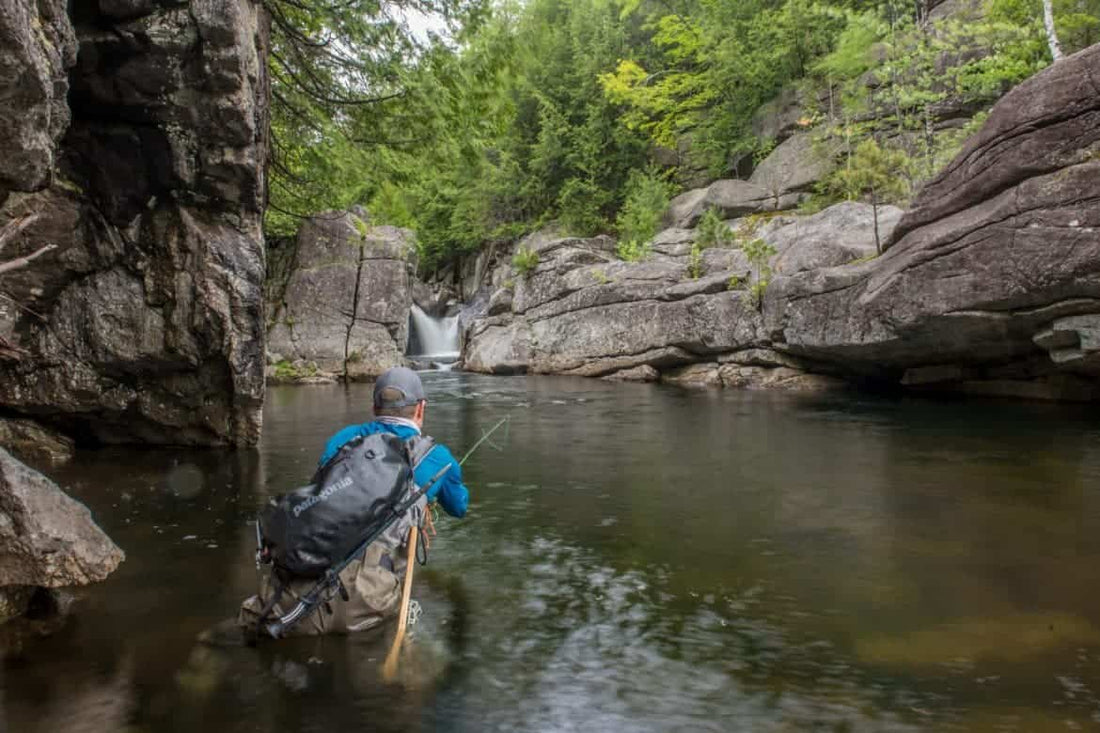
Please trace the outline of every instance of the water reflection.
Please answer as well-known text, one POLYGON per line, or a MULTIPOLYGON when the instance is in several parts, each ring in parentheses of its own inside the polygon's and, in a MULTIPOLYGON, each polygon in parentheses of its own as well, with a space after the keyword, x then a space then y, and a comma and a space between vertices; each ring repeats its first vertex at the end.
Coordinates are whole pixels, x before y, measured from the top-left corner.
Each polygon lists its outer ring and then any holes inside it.
POLYGON ((73 625, 3 665, 3 719, 10 730, 322 730, 369 725, 372 730, 596 730, 709 731, 1059 730, 1100 721, 1100 593, 1092 581, 1100 550, 1097 490, 1100 473, 1100 428, 1091 413, 1074 408, 688 391, 560 378, 486 378, 448 373, 430 375, 430 431, 460 452, 506 414, 510 430, 466 466, 475 499, 469 519, 445 523, 415 590, 426 610, 396 687, 379 683, 385 638, 304 640, 257 649, 208 649, 195 644, 196 633, 229 615, 254 582, 251 516, 266 496, 290 489, 311 473, 320 447, 335 428, 365 419, 369 385, 276 388, 269 392, 263 448, 254 452, 198 453, 117 450, 84 456, 56 477, 89 505, 130 556, 115 577, 89 592, 73 625))

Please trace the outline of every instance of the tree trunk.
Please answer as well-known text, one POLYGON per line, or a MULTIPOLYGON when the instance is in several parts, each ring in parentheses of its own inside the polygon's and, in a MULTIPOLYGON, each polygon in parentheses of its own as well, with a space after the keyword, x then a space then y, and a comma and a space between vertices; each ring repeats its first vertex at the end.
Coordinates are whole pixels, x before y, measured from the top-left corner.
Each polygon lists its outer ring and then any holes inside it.
POLYGON ((1043 0, 1044 25, 1052 58, 1055 63, 1064 57, 1057 35, 1054 21, 1053 4, 1053 0, 1043 0))

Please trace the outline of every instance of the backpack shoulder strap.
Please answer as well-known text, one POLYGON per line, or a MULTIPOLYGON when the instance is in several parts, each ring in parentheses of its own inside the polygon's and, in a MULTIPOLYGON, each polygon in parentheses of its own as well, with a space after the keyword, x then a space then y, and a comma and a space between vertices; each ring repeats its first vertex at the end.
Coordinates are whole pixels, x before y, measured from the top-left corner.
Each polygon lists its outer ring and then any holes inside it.
POLYGON ((431 436, 423 435, 413 435, 405 441, 409 451, 410 465, 415 470, 437 444, 431 436))

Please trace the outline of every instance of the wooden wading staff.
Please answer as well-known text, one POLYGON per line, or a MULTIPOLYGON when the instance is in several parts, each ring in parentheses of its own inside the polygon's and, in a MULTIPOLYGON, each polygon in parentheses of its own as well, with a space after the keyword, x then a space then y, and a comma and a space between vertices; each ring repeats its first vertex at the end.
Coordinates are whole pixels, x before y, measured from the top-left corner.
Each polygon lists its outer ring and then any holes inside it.
POLYGON ((401 609, 397 616, 397 634, 394 638, 394 645, 389 648, 389 652, 386 656, 386 662, 382 667, 382 676, 387 682, 392 681, 397 673, 397 653, 400 652, 401 642, 405 642, 405 631, 408 626, 409 616, 409 599, 412 594, 412 566, 416 566, 416 547, 417 539, 420 533, 420 528, 415 525, 409 528, 409 555, 405 567, 405 587, 401 589, 401 609))
MULTIPOLYGON (((389 683, 395 677, 399 651, 407 629, 408 608, 410 600, 413 570, 416 560, 416 550, 419 532, 419 527, 413 526, 410 530, 408 542, 408 555, 398 619, 398 625, 393 644, 385 660, 383 667, 383 679, 389 683)), ((481 437, 459 462, 460 466, 493 434, 510 419, 506 416, 499 421, 487 432, 481 437)), ((430 513, 428 517, 430 523, 430 513)))
POLYGON ((383 677, 387 682, 392 681, 396 673, 397 664, 399 651, 407 628, 408 610, 411 594, 411 590, 414 566, 416 562, 416 551, 419 529, 416 525, 410 528, 408 543, 408 555, 396 634, 391 648, 384 663, 383 670, 383 677))

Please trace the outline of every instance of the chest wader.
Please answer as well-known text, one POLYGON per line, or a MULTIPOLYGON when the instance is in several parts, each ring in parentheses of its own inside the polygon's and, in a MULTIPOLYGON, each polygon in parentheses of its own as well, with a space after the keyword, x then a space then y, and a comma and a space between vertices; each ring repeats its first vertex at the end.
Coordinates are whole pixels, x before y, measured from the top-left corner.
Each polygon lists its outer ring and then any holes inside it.
POLYGON ((406 561, 399 551, 413 527, 422 528, 428 490, 447 473, 449 462, 422 486, 415 485, 414 471, 435 445, 429 437, 415 436, 405 441, 385 432, 352 440, 319 470, 311 484, 274 500, 263 510, 257 523, 257 567, 271 566, 260 596, 249 599, 242 607, 241 622, 254 640, 261 636, 276 638, 287 635, 361 631, 376 626, 395 610, 400 591, 400 573, 406 561), (281 603, 285 596, 290 602, 286 608, 281 603))

